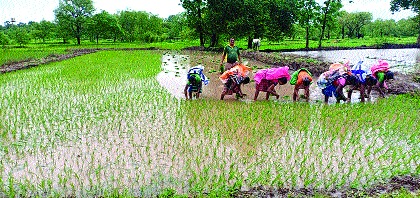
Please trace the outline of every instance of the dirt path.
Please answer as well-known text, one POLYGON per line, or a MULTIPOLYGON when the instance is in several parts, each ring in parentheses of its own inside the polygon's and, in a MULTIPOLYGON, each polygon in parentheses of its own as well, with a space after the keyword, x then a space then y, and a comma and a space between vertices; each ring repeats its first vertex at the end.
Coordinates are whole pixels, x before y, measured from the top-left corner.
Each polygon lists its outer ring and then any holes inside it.
POLYGON ((313 197, 317 196, 336 197, 380 197, 381 195, 388 194, 396 195, 395 192, 397 192, 403 188, 409 192, 411 192, 413 197, 420 195, 420 178, 417 176, 412 176, 408 175, 406 176, 398 176, 391 178, 388 182, 375 185, 367 189, 363 190, 351 188, 335 189, 330 190, 320 189, 305 188, 299 189, 294 189, 280 188, 280 189, 260 187, 252 189, 248 191, 241 191, 234 194, 234 197, 313 197))
POLYGON ((79 56, 96 52, 102 49, 81 49, 79 50, 73 50, 66 54, 61 54, 59 55, 53 54, 44 58, 37 60, 33 59, 20 61, 16 62, 7 63, 3 65, 1 65, 0 70, 1 73, 4 73, 22 69, 24 69, 37 66, 43 64, 60 61, 79 56))

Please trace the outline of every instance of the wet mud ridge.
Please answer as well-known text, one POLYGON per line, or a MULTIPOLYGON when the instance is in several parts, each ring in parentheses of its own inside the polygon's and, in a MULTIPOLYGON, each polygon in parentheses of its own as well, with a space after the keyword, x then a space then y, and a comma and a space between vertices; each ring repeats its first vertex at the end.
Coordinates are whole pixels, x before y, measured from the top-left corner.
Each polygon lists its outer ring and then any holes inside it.
POLYGON ((392 178, 386 183, 378 184, 366 189, 345 188, 328 190, 307 188, 295 189, 280 188, 280 189, 269 188, 259 187, 246 191, 241 191, 233 194, 234 197, 313 197, 317 196, 336 197, 380 197, 381 195, 394 193, 404 189, 412 194, 416 195, 420 195, 420 177, 407 175, 408 176, 397 176, 392 178))
POLYGON ((77 50, 72 50, 65 54, 52 54, 48 56, 41 59, 37 59, 37 60, 33 59, 16 62, 7 63, 1 66, 0 69, 1 73, 4 73, 28 68, 37 66, 43 64, 65 60, 70 58, 74 58, 74 57, 92 53, 99 51, 101 49, 79 49, 77 50))
POLYGON ((413 93, 420 94, 420 71, 418 71, 412 74, 404 74, 396 73, 394 78, 396 78, 394 80, 390 80, 388 86, 388 93, 391 94, 398 94, 413 93))

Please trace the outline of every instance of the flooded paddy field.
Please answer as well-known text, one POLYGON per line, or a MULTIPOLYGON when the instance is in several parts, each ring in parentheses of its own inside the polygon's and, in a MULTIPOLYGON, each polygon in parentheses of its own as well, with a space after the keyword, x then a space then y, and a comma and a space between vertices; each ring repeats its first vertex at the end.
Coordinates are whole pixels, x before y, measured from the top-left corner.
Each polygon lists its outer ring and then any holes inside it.
MULTIPOLYGON (((218 66, 222 55, 192 52, 132 51, 103 51, 68 60, 1 75, 0 126, 0 171, 0 196, 75 196, 79 197, 122 196, 151 197, 173 193, 188 196, 262 196, 266 193, 279 196, 312 196, 318 193, 338 197, 353 194, 377 195, 395 190, 404 185, 410 193, 418 194, 418 181, 420 156, 419 127, 419 96, 392 96, 387 99, 365 104, 358 103, 333 105, 298 103, 291 103, 292 88, 288 85, 280 87, 281 100, 264 101, 261 95, 258 102, 251 101, 255 87, 253 83, 244 86, 244 92, 248 94, 246 100, 238 101, 231 95, 223 101, 218 100, 223 86, 218 77, 218 66), (202 64, 211 83, 204 87, 202 99, 189 101, 183 99, 186 68, 202 64)), ((246 60, 250 66, 260 69, 270 65, 252 60, 246 60)), ((316 101, 316 87, 311 87, 312 101, 316 101)))
MULTIPOLYGON (((205 66, 205 74, 210 80, 209 85, 203 87, 203 92, 200 97, 207 99, 219 100, 223 88, 223 84, 220 80, 219 66, 221 57, 221 55, 216 53, 204 53, 200 54, 186 51, 184 55, 177 52, 166 52, 162 57, 162 70, 157 77, 159 83, 173 95, 178 98, 185 98, 184 93, 184 88, 187 81, 186 77, 188 68, 200 65, 205 66)), ((246 97, 240 100, 247 102, 253 102, 253 99, 255 91, 255 83, 253 80, 254 74, 260 69, 272 67, 277 67, 280 65, 272 64, 245 58, 243 58, 248 66, 253 68, 253 71, 249 75, 252 83, 242 86, 242 90, 246 95, 246 97)), ((311 103, 320 103, 324 101, 324 96, 321 90, 316 83, 318 76, 314 75, 313 82, 310 87, 310 99, 311 103)), ((284 102, 290 102, 293 94, 294 86, 287 83, 287 84, 275 87, 276 91, 280 93, 281 99, 275 101, 284 102)), ((380 94, 375 90, 373 90, 369 98, 365 99, 369 102, 373 102, 376 101, 380 94)), ((355 90, 352 95, 352 103, 356 103, 360 102, 360 91, 355 90)), ((265 93, 260 93, 259 96, 258 101, 265 100, 265 93)), ((236 100, 234 95, 232 96, 226 96, 225 99, 229 101, 236 100)), ((335 97, 329 98, 329 103, 332 104, 336 103, 335 97)), ((299 90, 299 94, 303 97, 303 90, 299 90)), ((290 75, 294 71, 291 67, 290 69, 290 75)), ((274 100, 276 98, 271 96, 270 100, 274 100)), ((318 71, 313 72, 316 74, 321 73, 318 71)), ((306 101, 302 97, 300 101, 306 101)), ((346 91, 344 91, 345 95, 347 96, 346 91)))

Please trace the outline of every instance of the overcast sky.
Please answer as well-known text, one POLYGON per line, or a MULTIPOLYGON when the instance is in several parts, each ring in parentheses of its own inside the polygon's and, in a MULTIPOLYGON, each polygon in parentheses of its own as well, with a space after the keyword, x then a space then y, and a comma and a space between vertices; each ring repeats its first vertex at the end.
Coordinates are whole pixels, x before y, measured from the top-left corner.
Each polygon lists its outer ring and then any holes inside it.
MULTIPOLYGON (((57 8, 59 0, 0 0, 0 23, 2 26, 5 21, 9 21, 13 17, 18 22, 28 23, 30 21, 34 21, 38 22, 44 19, 48 21, 54 21, 54 15, 53 10, 57 8)), ((124 10, 145 11, 157 15, 162 18, 166 18, 171 15, 177 14, 183 11, 183 7, 179 5, 180 0, 93 0, 97 12, 104 10, 112 14, 124 10)), ((347 0, 343 0, 343 9, 349 12, 363 12, 361 11, 372 12, 374 20, 378 18, 385 19, 393 19, 397 21, 403 18, 416 15, 412 12, 407 10, 405 11, 401 11, 392 15, 390 11, 390 0, 353 0, 352 4, 347 0)), ((323 0, 316 0, 319 2, 323 2, 323 0)))

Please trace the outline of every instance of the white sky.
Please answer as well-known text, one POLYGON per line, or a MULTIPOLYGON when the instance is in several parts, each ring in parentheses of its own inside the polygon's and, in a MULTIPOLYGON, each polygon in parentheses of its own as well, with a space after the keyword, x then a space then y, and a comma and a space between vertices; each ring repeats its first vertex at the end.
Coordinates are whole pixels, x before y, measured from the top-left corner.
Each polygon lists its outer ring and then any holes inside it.
POLYGON ((397 21, 401 19, 411 17, 416 15, 415 13, 410 10, 402 10, 393 14, 390 10, 390 4, 391 0, 353 0, 353 3, 349 3, 349 0, 342 0, 343 6, 342 10, 343 9, 350 13, 353 12, 368 12, 372 13, 373 17, 373 20, 380 19, 393 19, 397 21))
MULTIPOLYGON (((54 15, 53 10, 57 8, 59 0, 0 0, 0 25, 3 25, 5 21, 9 21, 13 17, 18 22, 28 23, 30 21, 34 21, 38 22, 44 19, 48 21, 54 21, 54 15)), ((124 10, 145 11, 157 15, 162 18, 166 18, 171 15, 177 14, 183 11, 182 7, 179 0, 93 0, 97 12, 104 10, 112 14, 124 10)), ((364 11, 371 12, 374 20, 378 18, 385 19, 393 19, 397 21, 403 18, 416 15, 414 13, 408 10, 399 12, 393 15, 389 10, 391 0, 353 0, 354 3, 350 4, 348 0, 343 0, 343 9, 349 12, 360 12, 364 11)), ((316 0, 319 2, 323 2, 323 0, 316 0)))

